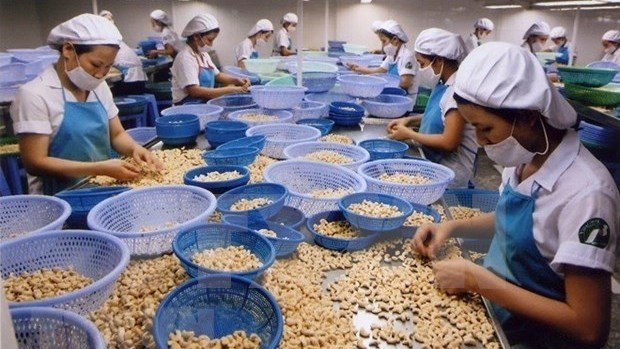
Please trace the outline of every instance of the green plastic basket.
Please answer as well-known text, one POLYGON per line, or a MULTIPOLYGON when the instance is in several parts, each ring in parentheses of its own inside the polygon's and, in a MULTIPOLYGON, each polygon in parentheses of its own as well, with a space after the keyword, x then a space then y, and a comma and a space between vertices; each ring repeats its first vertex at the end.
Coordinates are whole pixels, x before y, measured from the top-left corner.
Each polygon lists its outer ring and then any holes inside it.
POLYGON ((167 81, 162 82, 147 83, 145 87, 145 92, 155 95, 156 100, 172 100, 172 94, 171 89, 172 87, 171 82, 167 81))
POLYGON ((568 98, 581 102, 587 105, 613 107, 620 105, 620 84, 609 84, 603 87, 595 88, 565 83, 564 90, 568 98))
POLYGON ((617 71, 610 69, 601 69, 578 67, 569 67, 561 66, 557 68, 564 83, 592 87, 600 87, 610 83, 616 75, 617 71))
POLYGON ((287 76, 280 77, 272 80, 265 84, 265 86, 296 86, 296 85, 291 75, 285 75, 287 76))

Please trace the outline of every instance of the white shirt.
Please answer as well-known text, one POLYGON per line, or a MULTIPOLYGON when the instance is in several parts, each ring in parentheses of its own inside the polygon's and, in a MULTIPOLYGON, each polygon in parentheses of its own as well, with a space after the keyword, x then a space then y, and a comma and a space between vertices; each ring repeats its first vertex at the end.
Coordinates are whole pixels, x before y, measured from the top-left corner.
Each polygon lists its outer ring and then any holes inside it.
POLYGON ((127 68, 127 71, 124 76, 124 82, 146 81, 146 75, 142 68, 142 62, 138 56, 123 40, 120 44, 120 48, 115 59, 114 64, 115 66, 119 66, 123 68, 127 68))
MULTIPOLYGON (((51 136, 50 143, 55 137, 64 118, 64 102, 62 85, 53 65, 50 65, 36 78, 20 87, 10 110, 14 129, 16 134, 31 133, 51 136)), ((119 111, 115 104, 110 89, 106 83, 101 83, 94 91, 88 94, 86 102, 95 102, 99 100, 107 112, 109 120, 116 117, 119 111)), ((42 193, 42 182, 40 178, 29 176, 29 193, 42 193)), ((67 101, 72 102, 78 102, 72 93, 65 89, 64 94, 67 101)))
POLYGON ((472 51, 476 48, 480 46, 478 37, 473 33, 471 33, 467 38, 465 41, 465 46, 467 53, 471 52, 472 51))
POLYGON ((162 41, 164 45, 169 44, 173 46, 177 52, 181 51, 185 46, 177 33, 168 27, 164 27, 161 33, 162 39, 162 41))
MULTIPOLYGON (((580 143, 577 133, 568 129, 566 136, 538 171, 521 183, 518 183, 517 167, 505 168, 502 177, 502 183, 509 182, 513 189, 522 194, 530 196, 536 187, 534 183, 540 185, 533 214, 533 235, 538 249, 554 271, 562 277, 562 265, 571 265, 602 270, 613 273, 615 261, 615 252, 618 241, 618 230, 620 226, 620 197, 616 184, 606 168, 580 143), (609 226, 609 232, 584 229, 586 222, 597 218, 603 219, 609 226), (607 245, 600 247, 593 246, 590 241, 597 241, 608 234, 607 245), (580 234, 580 229, 584 230, 585 234, 580 234)), ((504 184, 499 187, 502 192, 504 184)))
POLYGON ((607 61, 615 63, 619 65, 620 65, 620 48, 618 48, 612 53, 607 53, 603 56, 602 61, 607 61))
POLYGON ((249 38, 245 38, 242 42, 239 43, 235 50, 235 66, 240 60, 245 59, 249 59, 252 54, 252 53, 257 51, 249 38))
POLYGON ((413 75, 414 77, 412 86, 407 89, 409 97, 415 101, 417 97, 419 85, 419 80, 414 76, 417 75, 419 67, 412 53, 403 43, 395 59, 394 56, 386 56, 382 63, 380 67, 388 71, 391 64, 395 63, 397 64, 398 72, 399 76, 408 75, 413 75))
MULTIPOLYGON (((474 174, 474 163, 478 146, 475 133, 475 129, 470 123, 466 122, 463 130, 461 143, 455 152, 444 154, 440 163, 452 169, 455 173, 455 178, 450 187, 458 188, 467 187, 469 180, 473 178, 474 174)), ((447 88, 440 101, 440 108, 442 115, 442 120, 445 127, 445 122, 446 114, 450 111, 457 108, 457 104, 453 97, 454 93, 453 85, 456 78, 456 72, 447 80, 445 84, 447 88)))
POLYGON ((274 40, 273 55, 275 56, 279 56, 280 54, 280 48, 283 46, 290 49, 292 48, 292 46, 289 34, 287 30, 283 27, 277 32, 274 40))
POLYGON ((202 59, 195 53, 190 46, 186 46, 183 50, 179 52, 175 59, 171 68, 172 80, 172 91, 173 103, 178 103, 189 95, 184 90, 186 86, 196 85, 200 85, 199 76, 199 71, 201 67, 210 69, 214 69, 216 77, 220 72, 212 61, 208 53, 204 52, 201 53, 202 59))

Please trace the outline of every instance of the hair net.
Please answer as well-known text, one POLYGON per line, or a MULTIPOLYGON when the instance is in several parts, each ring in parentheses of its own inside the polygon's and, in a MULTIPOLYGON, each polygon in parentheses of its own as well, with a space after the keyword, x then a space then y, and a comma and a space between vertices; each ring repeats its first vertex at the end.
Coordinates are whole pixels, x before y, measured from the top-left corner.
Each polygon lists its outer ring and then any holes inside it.
POLYGON ((288 13, 284 15, 281 21, 282 23, 286 23, 285 22, 297 24, 298 22, 298 17, 296 14, 292 13, 288 13))
POLYGON ((475 28, 485 29, 486 30, 493 31, 494 29, 494 24, 490 19, 486 18, 479 18, 474 25, 475 28))
POLYGON ((65 42, 70 42, 75 44, 90 45, 99 45, 110 44, 119 45, 122 40, 122 36, 114 24, 109 20, 100 16, 92 14, 81 14, 65 22, 60 24, 51 30, 46 41, 50 45, 61 45, 65 42))
POLYGON ((422 54, 429 55, 438 56, 453 60, 460 60, 466 52, 462 38, 458 35, 439 28, 429 28, 420 33, 415 42, 415 51, 422 54))
POLYGON ((182 36, 187 37, 199 33, 203 33, 219 28, 218 20, 213 16, 209 14, 200 14, 191 19, 187 24, 182 32, 182 36))
POLYGON ((609 41, 613 42, 620 43, 620 31, 616 30, 609 30, 602 36, 602 40, 609 41))
POLYGON ((383 22, 384 21, 377 20, 372 22, 371 27, 372 31, 376 33, 377 32, 381 29, 383 22))
POLYGON ((150 13, 150 18, 161 22, 168 26, 172 26, 172 21, 168 14, 162 10, 158 9, 155 10, 150 13))
POLYGON ((528 28, 523 37, 524 40, 528 38, 529 36, 533 35, 544 36, 548 36, 550 31, 550 27, 549 26, 546 22, 542 21, 538 21, 528 28))
POLYGON ((511 43, 491 42, 474 49, 464 60, 458 70, 454 87, 456 94, 476 104, 496 109, 504 108, 537 111, 547 118, 550 125, 559 129, 568 129, 576 123, 577 115, 575 111, 549 81, 537 58, 528 51, 511 43))
POLYGON ((384 30, 396 36, 402 41, 406 43, 407 41, 408 43, 408 37, 397 21, 391 19, 386 21, 382 24, 380 29, 384 30))
POLYGON ((556 39, 566 37, 566 30, 564 27, 560 26, 556 27, 554 27, 550 32, 549 37, 552 39, 556 39))
POLYGON ((267 19, 261 19, 254 25, 248 33, 248 36, 252 36, 259 32, 264 31, 273 31, 273 25, 271 21, 267 19))

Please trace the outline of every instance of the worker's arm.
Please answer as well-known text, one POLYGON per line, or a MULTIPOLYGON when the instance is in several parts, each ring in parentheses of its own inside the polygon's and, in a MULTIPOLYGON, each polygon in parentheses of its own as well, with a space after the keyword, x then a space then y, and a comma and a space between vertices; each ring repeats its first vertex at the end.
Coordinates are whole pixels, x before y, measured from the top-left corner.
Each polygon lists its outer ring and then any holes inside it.
POLYGON ((162 55, 173 56, 175 52, 175 47, 171 44, 164 44, 164 49, 158 50, 152 50, 148 52, 147 56, 150 58, 155 58, 159 55, 162 55))
POLYGON ((414 80, 414 75, 408 74, 402 74, 404 75, 400 75, 400 78, 399 87, 405 90, 407 90, 413 86, 414 80))
POLYGON ((245 62, 244 63, 245 59, 245 58, 238 60, 237 65, 239 67, 243 69, 246 69, 245 62))
POLYGON ((381 67, 365 67, 355 64, 347 64, 347 67, 351 70, 357 73, 362 74, 380 74, 385 73, 388 71, 387 70, 381 67))
POLYGON ((250 87, 250 83, 249 79, 243 78, 238 78, 228 74, 224 73, 218 73, 215 78, 217 82, 223 85, 230 85, 239 86, 243 87, 248 88, 250 87))
POLYGON ((280 46, 280 55, 283 56, 288 56, 295 55, 296 53, 296 51, 289 49, 285 46, 280 46))
POLYGON ((227 86, 214 88, 202 87, 198 85, 189 85, 184 88, 187 94, 193 98, 208 100, 216 98, 225 95, 233 93, 242 93, 247 92, 247 87, 241 86, 235 86, 231 85, 227 86))
POLYGON ((430 148, 450 153, 456 151, 461 143, 463 130, 465 125, 465 121, 455 108, 446 113, 444 131, 440 134, 428 134, 417 132, 403 125, 396 125, 389 130, 389 134, 390 138, 400 140, 412 140, 430 148))

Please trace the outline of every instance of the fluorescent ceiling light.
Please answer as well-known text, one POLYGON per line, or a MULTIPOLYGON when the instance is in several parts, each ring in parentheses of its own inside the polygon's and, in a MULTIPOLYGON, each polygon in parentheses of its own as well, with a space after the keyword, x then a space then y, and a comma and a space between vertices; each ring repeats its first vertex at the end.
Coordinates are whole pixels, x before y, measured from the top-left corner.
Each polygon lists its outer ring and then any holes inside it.
POLYGON ((370 2, 373 0, 361 0, 360 2, 364 4, 372 3, 370 2))
POLYGON ((509 9, 522 8, 522 6, 518 4, 508 4, 504 5, 485 5, 485 8, 490 9, 509 9))
POLYGON ((580 6, 599 5, 603 5, 606 3, 605 2, 597 0, 580 0, 578 1, 564 1, 542 2, 537 2, 533 4, 534 6, 541 7, 552 7, 573 6, 580 6))
POLYGON ((579 7, 573 7, 555 8, 549 9, 552 11, 566 11, 587 10, 615 10, 620 9, 620 5, 610 5, 606 6, 599 6, 579 7))

